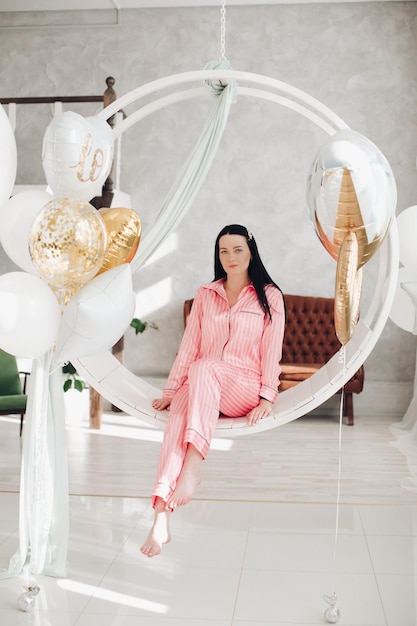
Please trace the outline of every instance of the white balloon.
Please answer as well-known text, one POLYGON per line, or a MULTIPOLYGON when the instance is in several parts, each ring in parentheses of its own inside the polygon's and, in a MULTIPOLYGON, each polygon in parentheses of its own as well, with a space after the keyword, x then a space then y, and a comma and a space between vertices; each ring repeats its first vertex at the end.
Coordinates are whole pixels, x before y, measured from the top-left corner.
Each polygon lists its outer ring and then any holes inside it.
POLYGON ((60 324, 61 312, 56 298, 53 292, 43 280, 31 274, 23 272, 11 272, 0 276, 0 347, 7 352, 19 357, 32 358, 38 358, 52 348, 55 342, 60 324))
POLYGON ((96 354, 108 349, 118 341, 129 325, 135 311, 135 296, 132 285, 131 269, 129 264, 124 264, 101 274, 93 279, 73 296, 64 310, 57 342, 56 357, 58 364, 75 359, 96 354))
POLYGON ((399 250, 400 262, 408 269, 414 271, 417 279, 417 255, 416 251, 417 245, 417 206, 411 206, 401 212, 397 217, 397 221, 399 240, 399 250))
POLYGON ((417 278, 415 271, 410 270, 407 268, 403 267, 399 269, 397 282, 397 286, 392 307, 388 317, 398 326, 404 330, 412 333, 415 326, 416 310, 412 299, 404 287, 407 284, 416 282, 417 278))
POLYGON ((96 117, 85 118, 75 112, 67 111, 54 117, 47 128, 43 139, 42 162, 47 182, 56 196, 72 196, 87 201, 102 194, 102 187, 111 169, 113 156, 113 135, 111 127, 106 121, 96 117))
POLYGON ((0 104, 0 206, 10 197, 15 182, 17 166, 17 154, 15 138, 9 119, 2 106, 0 104))
POLYGON ((32 261, 29 251, 29 235, 32 225, 33 220, 45 204, 52 200, 53 196, 45 191, 39 190, 28 190, 17 194, 4 203, 0 210, 0 241, 6 253, 14 263, 27 272, 38 275, 38 272, 32 261))

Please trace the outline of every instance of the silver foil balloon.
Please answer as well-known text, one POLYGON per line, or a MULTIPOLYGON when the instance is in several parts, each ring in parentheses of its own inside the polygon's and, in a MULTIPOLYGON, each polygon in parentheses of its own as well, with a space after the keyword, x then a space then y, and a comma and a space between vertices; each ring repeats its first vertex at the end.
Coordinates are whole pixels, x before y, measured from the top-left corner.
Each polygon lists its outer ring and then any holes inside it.
POLYGON ((338 259, 340 247, 348 232, 353 231, 356 235, 359 247, 358 268, 368 261, 381 244, 387 234, 395 212, 397 195, 394 175, 386 158, 372 142, 358 132, 345 128, 331 136, 320 149, 311 168, 307 184, 307 200, 310 217, 321 242, 334 259, 338 259))

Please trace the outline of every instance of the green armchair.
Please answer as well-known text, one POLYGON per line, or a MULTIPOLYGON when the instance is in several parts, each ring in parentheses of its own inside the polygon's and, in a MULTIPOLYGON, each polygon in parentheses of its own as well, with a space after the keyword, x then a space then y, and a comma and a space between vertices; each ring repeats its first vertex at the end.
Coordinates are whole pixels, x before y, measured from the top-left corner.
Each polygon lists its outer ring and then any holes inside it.
POLYGON ((23 424, 26 408, 27 399, 26 390, 28 372, 24 372, 24 381, 22 387, 21 374, 18 369, 17 362, 15 357, 0 349, 0 415, 18 414, 21 416, 20 423, 20 437, 22 434, 23 424))

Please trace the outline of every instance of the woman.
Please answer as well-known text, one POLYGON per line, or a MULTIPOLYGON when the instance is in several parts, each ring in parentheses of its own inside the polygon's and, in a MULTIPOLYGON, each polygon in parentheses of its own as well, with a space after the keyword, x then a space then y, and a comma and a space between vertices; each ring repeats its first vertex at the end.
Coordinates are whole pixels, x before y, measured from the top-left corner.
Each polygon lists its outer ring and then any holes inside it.
POLYGON ((154 510, 154 523, 141 550, 144 555, 152 557, 160 553, 163 545, 171 540, 169 523, 172 510, 189 502, 200 481, 200 466, 207 453, 220 413, 229 417, 246 416, 249 424, 255 424, 270 414, 277 396, 285 319, 285 311, 282 293, 267 272, 261 260, 252 233, 241 225, 229 225, 222 229, 215 241, 214 281, 199 288, 194 300, 189 320, 177 355, 161 398, 153 400, 152 406, 157 410, 171 409, 164 436, 152 498, 154 510))

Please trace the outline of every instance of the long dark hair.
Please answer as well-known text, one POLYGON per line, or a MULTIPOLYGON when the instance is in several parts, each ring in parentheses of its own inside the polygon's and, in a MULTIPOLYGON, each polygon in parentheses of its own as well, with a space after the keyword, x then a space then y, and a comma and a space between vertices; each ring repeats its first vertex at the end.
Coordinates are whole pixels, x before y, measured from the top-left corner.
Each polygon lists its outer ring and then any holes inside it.
POLYGON ((214 259, 214 281, 228 277, 221 264, 219 253, 219 244, 220 238, 224 235, 240 235, 245 237, 251 253, 251 259, 248 269, 249 276, 256 291, 259 302, 264 312, 271 320, 271 313, 269 304, 265 292, 265 286, 269 284, 275 286, 278 290, 282 292, 278 285, 274 282, 268 273, 260 257, 255 239, 252 234, 246 227, 237 224, 233 224, 224 227, 217 236, 215 244, 214 259))

